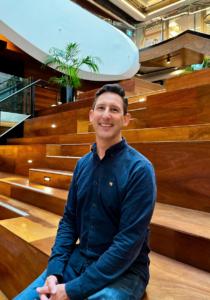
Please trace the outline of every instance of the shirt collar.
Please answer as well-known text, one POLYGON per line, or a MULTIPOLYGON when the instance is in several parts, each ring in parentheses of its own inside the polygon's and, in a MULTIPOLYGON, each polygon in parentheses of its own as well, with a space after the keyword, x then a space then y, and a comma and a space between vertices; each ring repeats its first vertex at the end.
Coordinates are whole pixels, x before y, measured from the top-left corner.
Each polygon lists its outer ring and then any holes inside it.
MULTIPOLYGON (((125 137, 122 137, 122 141, 121 141, 118 143, 112 146, 108 149, 106 150, 105 155, 109 155, 108 154, 112 155, 116 154, 122 150, 122 149, 126 147, 127 144, 126 141, 125 137)), ((93 153, 97 153, 97 144, 96 142, 92 145, 91 150, 93 153)))

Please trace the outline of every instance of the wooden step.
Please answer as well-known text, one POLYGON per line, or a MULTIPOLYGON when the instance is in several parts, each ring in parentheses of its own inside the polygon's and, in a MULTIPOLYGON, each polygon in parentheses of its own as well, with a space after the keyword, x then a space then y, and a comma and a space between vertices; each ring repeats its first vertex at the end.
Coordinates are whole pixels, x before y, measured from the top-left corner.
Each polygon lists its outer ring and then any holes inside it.
MULTIPOLYGON (((150 128, 130 130, 123 130, 122 133, 128 143, 140 142, 159 141, 185 141, 192 140, 190 141, 206 140, 210 140, 210 124, 203 124, 199 125, 179 126, 170 127, 150 128)), ((12 139, 8 139, 8 145, 21 145, 44 144, 66 144, 85 143, 89 143, 93 144, 95 141, 95 133, 86 133, 82 134, 63 135, 51 137, 45 136, 47 137, 26 138, 12 139)))
POLYGON ((128 97, 128 101, 129 105, 140 100, 142 101, 145 100, 145 101, 147 100, 147 96, 158 94, 166 92, 166 89, 160 89, 162 90, 158 90, 151 92, 144 93, 133 95, 135 96, 128 97))
POLYGON ((50 144, 46 145, 46 156, 83 156, 91 151, 91 144, 87 143, 81 144, 63 144, 62 145, 56 144, 50 144))
POLYGON ((84 100, 67 103, 61 105, 57 105, 57 106, 44 109, 35 111, 35 117, 39 117, 49 115, 71 111, 77 110, 83 108, 92 107, 94 99, 94 97, 92 97, 84 100))
POLYGON ((196 211, 179 207, 172 206, 159 203, 156 203, 155 211, 150 226, 151 231, 150 240, 150 246, 153 251, 203 270, 210 272, 210 259, 209 255, 210 243, 210 214, 208 213, 196 211))
POLYGON ((196 300, 200 299, 205 300, 209 300, 210 290, 209 282, 210 280, 210 274, 206 272, 185 264, 161 255, 151 251, 150 256, 151 263, 150 266, 150 273, 151 277, 145 294, 141 300, 196 300))
POLYGON ((162 203, 174 205, 206 212, 210 212, 210 191, 209 187, 210 177, 210 141, 189 141, 185 142, 159 142, 137 143, 130 143, 130 145, 150 160, 154 167, 156 176, 157 186, 157 201, 162 203))
POLYGON ((73 172, 65 171, 61 170, 41 169, 30 169, 29 172, 29 181, 38 184, 48 186, 60 189, 69 190, 70 184, 72 180, 73 172))
POLYGON ((81 157, 85 155, 90 152, 91 152, 91 144, 85 143, 87 144, 71 144, 61 145, 61 156, 81 156, 81 157))
MULTIPOLYGON (((133 110, 142 108, 146 108, 147 101, 146 100, 141 102, 140 101, 131 103, 128 105, 128 110, 133 110)), ((144 97, 143 99, 145 99, 144 97)))
POLYGON ((55 188, 51 188, 47 186, 29 182, 28 178, 22 177, 21 176, 17 177, 15 175, 9 176, 12 174, 2 173, 1 172, 2 176, 0 180, 0 194, 9 197, 16 199, 21 201, 35 206, 57 214, 62 215, 64 211, 64 206, 65 206, 68 194, 68 191, 55 188))
MULTIPOLYGON (((146 123, 143 121, 139 119, 131 119, 128 125, 128 126, 123 127, 123 131, 124 130, 136 129, 145 128, 146 123)), ((89 124, 88 127, 88 132, 94 132, 94 129, 92 124, 89 124)))
POLYGON ((28 138, 29 137, 45 136, 56 135, 72 133, 76 133, 77 131, 77 112, 75 111, 69 111, 67 112, 59 113, 55 115, 49 115, 37 118, 25 120, 24 123, 24 137, 28 138))
POLYGON ((77 162, 81 157, 73 157, 55 156, 47 156, 46 158, 47 164, 49 167, 49 169, 62 170, 69 171, 73 172, 77 162))
POLYGON ((181 89, 194 87, 203 85, 205 84, 209 84, 210 80, 210 70, 208 69, 204 70, 203 70, 192 72, 192 73, 180 76, 176 76, 172 78, 167 79, 166 82, 166 90, 168 91, 172 91, 181 89))
POLYGON ((0 221, 0 258, 1 256, 0 265, 0 290, 10 299, 12 299, 33 282, 46 268, 49 256, 34 246, 33 243, 38 242, 43 239, 55 237, 61 216, 51 213, 28 204, 5 196, 0 196, 0 202, 22 211, 29 215, 25 217, 24 216, 0 221))

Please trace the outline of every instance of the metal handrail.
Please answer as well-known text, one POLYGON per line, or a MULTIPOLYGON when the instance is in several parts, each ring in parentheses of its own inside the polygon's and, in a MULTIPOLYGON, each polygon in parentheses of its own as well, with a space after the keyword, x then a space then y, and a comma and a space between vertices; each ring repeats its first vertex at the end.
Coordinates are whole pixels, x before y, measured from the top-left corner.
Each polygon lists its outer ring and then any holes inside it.
POLYGON ((32 114, 34 118, 35 104, 35 100, 34 102, 35 96, 35 86, 46 89, 51 90, 56 92, 56 105, 57 103, 57 93, 60 93, 60 91, 54 89, 48 88, 46 87, 50 84, 47 81, 40 79, 36 81, 31 83, 19 90, 8 96, 2 100, 1 99, 0 104, 15 95, 26 89, 31 88, 31 116, 32 114), (42 82, 47 83, 43 86, 37 85, 38 82, 42 82))

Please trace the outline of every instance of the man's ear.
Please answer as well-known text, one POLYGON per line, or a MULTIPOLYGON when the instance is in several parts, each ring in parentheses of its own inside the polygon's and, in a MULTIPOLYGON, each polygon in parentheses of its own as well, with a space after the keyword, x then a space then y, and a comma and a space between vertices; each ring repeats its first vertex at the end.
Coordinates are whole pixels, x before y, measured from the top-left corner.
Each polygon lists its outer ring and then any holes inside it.
POLYGON ((94 114, 93 110, 90 110, 89 115, 90 122, 92 123, 93 119, 93 112, 94 114))
POLYGON ((129 123, 131 116, 128 112, 124 117, 124 122, 123 126, 127 126, 129 123))

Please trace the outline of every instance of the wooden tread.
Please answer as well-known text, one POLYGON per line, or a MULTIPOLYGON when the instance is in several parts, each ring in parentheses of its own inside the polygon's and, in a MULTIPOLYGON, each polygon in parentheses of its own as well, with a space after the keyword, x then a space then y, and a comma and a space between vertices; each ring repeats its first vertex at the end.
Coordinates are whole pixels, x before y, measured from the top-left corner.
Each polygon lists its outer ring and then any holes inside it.
POLYGON ((47 164, 49 167, 49 169, 54 169, 59 170, 57 169, 69 171, 73 172, 77 162, 81 157, 75 157, 55 156, 47 156, 46 158, 47 164))
POLYGON ((206 213, 179 207, 163 204, 157 202, 150 226, 151 230, 150 241, 150 246, 153 251, 177 260, 206 271, 210 273, 210 260, 209 256, 210 242, 210 214, 206 213))
POLYGON ((210 275, 209 273, 195 268, 166 257, 151 251, 150 256, 151 263, 150 268, 150 273, 151 277, 145 294, 141 300, 199 300, 209 300, 210 291, 210 287, 209 283, 210 279, 210 275))

